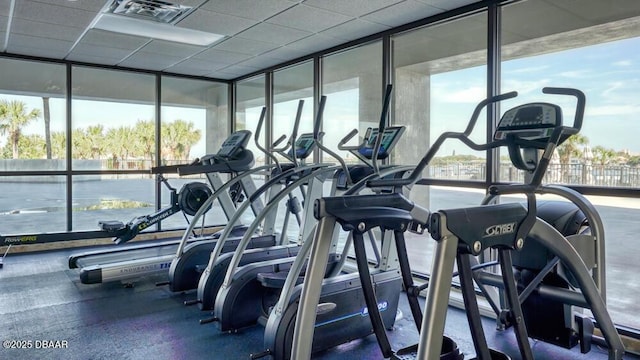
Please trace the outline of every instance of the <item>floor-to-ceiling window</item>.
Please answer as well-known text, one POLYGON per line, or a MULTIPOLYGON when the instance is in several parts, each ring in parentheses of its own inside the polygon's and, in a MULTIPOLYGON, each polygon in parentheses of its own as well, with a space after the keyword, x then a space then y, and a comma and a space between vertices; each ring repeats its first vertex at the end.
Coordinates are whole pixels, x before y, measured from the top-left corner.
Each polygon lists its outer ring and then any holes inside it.
POLYGON ((1 234, 63 231, 67 229, 66 212, 67 182, 66 177, 60 174, 67 170, 66 89, 65 65, 2 58, 0 62, 1 73, 0 80, 0 221, 2 225, 1 234))
POLYGON ((313 61, 308 61, 286 68, 273 72, 273 118, 272 122, 273 126, 273 140, 277 139, 282 135, 290 136, 292 131, 297 110, 300 100, 304 101, 299 125, 298 134, 311 133, 313 130, 314 112, 313 93, 313 61))
MULTIPOLYGON (((228 84, 212 81, 167 77, 162 94, 162 127, 156 119, 159 105, 157 97, 159 75, 146 73, 18 59, 2 58, 0 62, 1 73, 0 86, 0 184, 2 195, 0 213, 3 218, 2 235, 87 230, 98 230, 100 220, 118 220, 126 223, 134 217, 151 213, 168 204, 170 196, 165 188, 159 198, 156 193, 157 179, 149 173, 152 167, 175 162, 188 162, 207 153, 215 151, 229 131, 228 106, 228 84), (165 143, 158 144, 157 133, 164 133, 165 143), (66 89, 70 79, 72 86, 66 89)), ((178 221, 170 227, 184 226, 184 219, 175 216, 166 221, 178 221)), ((174 176, 170 181, 178 190, 185 181, 174 176)), ((225 222, 219 219, 213 223, 225 222)))
MULTIPOLYGON (((448 22, 392 36, 394 101, 393 123, 408 128, 392 154, 392 163, 406 165, 417 164, 438 136, 446 131, 464 131, 477 103, 486 98, 487 17, 485 12, 448 22)), ((444 143, 436 156, 423 174, 424 179, 478 181, 485 181, 486 153, 472 150, 456 139, 444 143)), ((484 194, 483 189, 445 187, 421 185, 413 187, 411 198, 429 209, 435 210, 446 208, 476 205, 480 203, 484 194)), ((422 273, 429 273, 432 259, 431 251, 433 243, 427 236, 410 236, 406 237, 410 249, 412 270, 422 273)), ((486 138, 486 115, 483 111, 470 137, 478 143, 484 143, 486 138)))
MULTIPOLYGON (((354 146, 365 133, 367 128, 378 126, 382 104, 383 85, 382 80, 382 41, 372 43, 326 56, 321 59, 322 71, 321 94, 327 97, 324 111, 322 129, 325 134, 323 143, 330 149, 335 151, 349 163, 358 163, 357 158, 348 152, 337 150, 337 144, 353 129, 359 130, 359 136, 354 137, 348 144, 354 146)), ((328 154, 324 154, 322 161, 335 161, 328 154)))
MULTIPOLYGON (((265 92, 266 84, 266 78, 263 74, 259 76, 236 83, 235 130, 249 130, 255 135, 261 112, 263 107, 267 105, 265 92)), ((266 164, 266 155, 256 147, 252 137, 247 147, 253 152, 256 159, 256 165, 266 164)), ((267 129, 267 122, 266 120, 260 132, 260 136, 259 140, 262 146, 265 146, 265 142, 267 129)))
MULTIPOLYGON (((161 79, 160 163, 164 165, 175 164, 186 164, 210 154, 216 154, 222 144, 229 134, 230 128, 228 113, 228 88, 226 84, 216 83, 208 81, 182 78, 164 75, 161 79)), ((171 186, 179 191, 187 184, 196 181, 207 183, 207 177, 203 174, 187 176, 180 176, 171 173, 163 175, 171 186)), ((226 218, 220 207, 215 204, 205 217, 205 224, 212 225, 226 223, 226 218)), ((186 227, 185 220, 183 216, 173 216, 162 221, 162 229, 186 227)), ((161 186, 162 196, 162 207, 170 206, 171 196, 168 186, 161 186)), ((228 176, 220 174, 221 179, 226 180, 228 176)))
POLYGON ((136 216, 144 215, 155 211, 155 192, 154 179, 148 172, 155 163, 156 144, 155 131, 156 126, 155 105, 155 75, 77 66, 72 67, 72 131, 71 136, 72 170, 112 171, 114 174, 97 174, 73 176, 72 192, 73 212, 73 230, 97 229, 99 220, 117 220, 126 222, 136 216))
MULTIPOLYGON (((586 94, 586 108, 582 132, 561 145, 551 163, 545 181, 583 187, 600 187, 612 194, 625 189, 636 189, 640 187, 640 147, 636 135, 638 126, 637 115, 640 108, 640 37, 640 3, 608 0, 584 0, 578 5, 576 1, 554 1, 530 0, 502 7, 502 41, 502 91, 519 91, 519 97, 503 105, 503 110, 512 105, 532 101, 548 101, 562 106, 566 125, 573 121, 576 101, 567 97, 542 95, 541 88, 545 86, 574 87, 586 94)), ((600 213, 605 225, 607 303, 615 322, 637 328, 640 324, 636 299, 640 298, 640 287, 635 286, 636 260, 640 254, 635 245, 637 234, 640 228, 635 220, 640 214, 640 201, 631 198, 588 196, 600 213)), ((522 181, 522 174, 511 166, 504 152, 500 162, 500 181, 522 181)))

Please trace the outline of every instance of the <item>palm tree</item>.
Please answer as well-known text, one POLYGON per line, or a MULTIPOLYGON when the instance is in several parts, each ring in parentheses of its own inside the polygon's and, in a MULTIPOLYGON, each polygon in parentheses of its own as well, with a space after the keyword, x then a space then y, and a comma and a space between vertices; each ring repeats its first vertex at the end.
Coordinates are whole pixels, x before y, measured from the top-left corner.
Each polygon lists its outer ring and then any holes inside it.
POLYGON ((162 154, 164 159, 181 160, 186 160, 189 156, 191 147, 201 139, 201 131, 197 129, 194 129, 194 123, 178 119, 171 123, 163 125, 161 129, 162 141, 162 154))
POLYGON ((572 158, 577 158, 582 156, 582 147, 588 144, 589 142, 588 138, 581 134, 575 134, 570 137, 563 143, 557 148, 557 152, 559 159, 560 163, 561 175, 561 182, 569 183, 569 171, 571 163, 572 158))
POLYGON ((593 156, 593 160, 594 164, 597 164, 602 166, 607 165, 615 161, 618 155, 615 150, 611 149, 604 148, 603 146, 595 146, 592 150, 593 156))
POLYGON ((10 101, 4 100, 0 100, 0 119, 1 123, 0 128, 0 133, 9 135, 9 142, 12 147, 12 155, 13 159, 17 159, 19 155, 18 145, 21 135, 22 128, 39 117, 41 113, 39 109, 32 109, 31 111, 27 111, 25 102, 14 100, 10 101))
POLYGON ((64 132, 55 132, 51 134, 51 139, 52 157, 58 159, 62 159, 66 158, 66 136, 64 132))
POLYGON ((137 135, 137 139, 139 143, 138 147, 142 153, 142 155, 145 160, 148 159, 153 163, 154 159, 156 141, 155 140, 155 126, 154 122, 150 120, 146 121, 138 120, 135 126, 135 130, 134 130, 137 135))
POLYGON ((104 126, 100 124, 96 125, 88 126, 85 132, 85 136, 87 137, 87 141, 91 143, 90 149, 91 159, 99 159, 105 153, 106 149, 106 144, 104 140, 104 126))

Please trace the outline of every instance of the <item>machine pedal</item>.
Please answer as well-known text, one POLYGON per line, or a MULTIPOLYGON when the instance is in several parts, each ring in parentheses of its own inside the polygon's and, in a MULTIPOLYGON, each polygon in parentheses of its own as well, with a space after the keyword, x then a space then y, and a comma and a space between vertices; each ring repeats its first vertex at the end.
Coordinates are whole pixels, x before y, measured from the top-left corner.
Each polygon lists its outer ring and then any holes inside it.
MULTIPOLYGON (((464 360, 464 355, 460 351, 457 345, 451 338, 444 336, 441 351, 440 360, 464 360)), ((392 354, 391 359, 396 360, 412 360, 417 359, 418 344, 413 345, 396 351, 392 354)), ((493 349, 492 352, 492 359, 504 359, 500 357, 493 357, 493 349)))
POLYGON ((208 318, 199 320, 199 324, 202 325, 212 323, 218 321, 220 321, 219 320, 216 316, 208 318))
POLYGON ((122 230, 126 227, 124 223, 120 221, 99 221, 98 225, 102 231, 111 232, 116 232, 122 230))

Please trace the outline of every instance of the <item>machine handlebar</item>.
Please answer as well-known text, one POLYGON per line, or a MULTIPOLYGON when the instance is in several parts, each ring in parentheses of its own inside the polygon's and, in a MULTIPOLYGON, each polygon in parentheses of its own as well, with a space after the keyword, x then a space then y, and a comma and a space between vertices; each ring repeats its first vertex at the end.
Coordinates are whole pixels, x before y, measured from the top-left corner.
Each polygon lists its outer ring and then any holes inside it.
POLYGON ((442 144, 447 139, 458 139, 470 147, 475 150, 485 150, 489 146, 476 144, 469 137, 473 130, 480 114, 483 109, 490 104, 518 96, 515 91, 488 98, 482 101, 476 106, 469 122, 464 132, 446 132, 440 135, 417 165, 415 169, 409 177, 397 179, 382 179, 372 180, 367 183, 367 187, 377 187, 404 186, 416 183, 421 177, 422 171, 430 162, 438 151, 442 144))

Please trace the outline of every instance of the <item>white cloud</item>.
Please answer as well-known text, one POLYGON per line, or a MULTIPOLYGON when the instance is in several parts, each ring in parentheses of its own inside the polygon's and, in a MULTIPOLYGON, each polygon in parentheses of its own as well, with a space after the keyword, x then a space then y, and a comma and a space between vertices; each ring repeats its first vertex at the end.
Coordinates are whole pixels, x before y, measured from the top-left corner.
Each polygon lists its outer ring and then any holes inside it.
POLYGON ((632 115, 640 113, 640 106, 636 105, 603 105, 601 106, 594 106, 590 107, 588 106, 585 112, 585 116, 609 116, 632 115))
POLYGON ((608 87, 604 90, 602 92, 602 96, 605 97, 611 97, 614 92, 619 89, 624 87, 625 85, 623 82, 619 81, 615 82, 607 83, 608 87))
POLYGON ((433 95, 437 102, 438 101, 450 103, 476 103, 486 98, 486 88, 479 86, 472 86, 456 91, 451 92, 447 91, 442 91, 445 89, 439 89, 441 90, 433 89, 433 95))
POLYGON ((514 79, 506 79, 502 87, 503 91, 518 91, 519 95, 527 94, 533 92, 539 93, 543 87, 549 85, 550 81, 549 79, 543 79, 532 81, 525 81, 514 79))
POLYGON ((576 78, 581 79, 585 78, 587 74, 591 75, 592 73, 591 71, 585 70, 575 70, 573 71, 568 71, 559 73, 560 76, 570 78, 576 78))
POLYGON ((632 65, 632 61, 628 60, 622 60, 611 63, 614 66, 618 66, 625 67, 630 66, 632 65))

